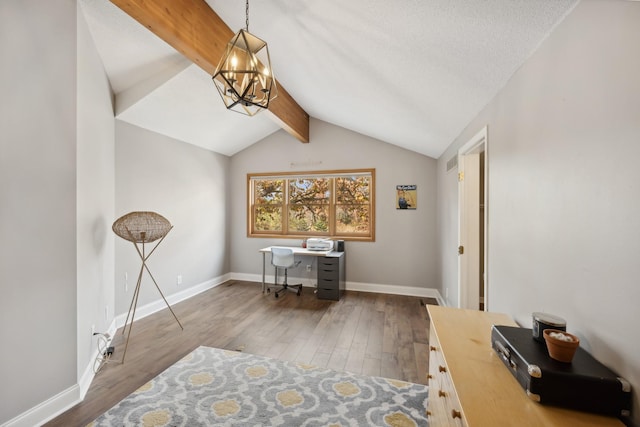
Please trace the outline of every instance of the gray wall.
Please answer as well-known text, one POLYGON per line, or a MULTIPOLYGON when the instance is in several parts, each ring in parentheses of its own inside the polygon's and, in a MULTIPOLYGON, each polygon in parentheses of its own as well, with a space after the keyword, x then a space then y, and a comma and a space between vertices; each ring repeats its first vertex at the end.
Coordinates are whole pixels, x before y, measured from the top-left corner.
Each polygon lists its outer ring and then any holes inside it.
POLYGON ((0 309, 0 339, 3 349, 0 360, 0 423, 12 418, 75 384, 77 379, 76 350, 76 242, 76 5, 74 1, 4 0, 0 4, 0 50, 2 58, 0 69, 0 89, 3 99, 0 105, 0 309))
MULTIPOLYGON (((115 219, 132 211, 154 211, 168 219, 174 227, 150 258, 147 264, 166 297, 212 280, 229 272, 228 204, 227 199, 230 161, 228 157, 116 120, 116 210, 115 219), (182 285, 177 285, 177 275, 182 275, 182 285)), ((115 244, 115 313, 120 314, 128 312, 141 263, 132 243, 118 237, 115 244), (128 273, 128 291, 125 292, 124 274, 128 273)), ((141 288, 139 307, 162 298, 145 271, 141 288)))
POLYGON ((632 383, 635 389, 635 421, 640 420, 639 392, 640 384, 640 338, 638 313, 640 265, 637 260, 640 249, 640 187, 638 183, 637 165, 640 154, 640 54, 640 2, 585 0, 568 16, 438 161, 438 197, 443 286, 452 289, 456 286, 455 253, 450 250, 456 243, 457 235, 451 225, 457 214, 457 184, 445 168, 446 161, 484 125, 488 125, 489 217, 489 307, 491 311, 506 312, 528 327, 532 311, 545 311, 560 315, 568 320, 568 329, 581 337, 582 343, 592 354, 632 383))
MULTIPOLYGON (((231 209, 232 273, 261 274, 261 255, 257 252, 260 248, 275 244, 301 244, 300 240, 248 238, 246 221, 247 215, 247 173, 370 168, 376 168, 376 242, 346 242, 347 260, 347 282, 369 285, 405 286, 425 289, 437 287, 436 230, 436 161, 431 158, 373 139, 315 119, 310 120, 310 144, 300 143, 283 131, 279 131, 235 155, 231 158, 231 209), (395 209, 396 184, 418 184, 418 209, 405 211, 395 209)), ((306 277, 306 272, 292 272, 297 277, 306 277)))
POLYGON ((92 329, 101 332, 107 331, 114 316, 114 235, 110 229, 113 220, 115 198, 114 191, 115 171, 114 167, 115 137, 112 94, 101 60, 98 56, 83 15, 79 9, 78 14, 78 71, 77 96, 78 102, 77 143, 77 331, 78 377, 85 388, 93 374, 91 362, 96 353, 97 341, 92 335, 92 329))

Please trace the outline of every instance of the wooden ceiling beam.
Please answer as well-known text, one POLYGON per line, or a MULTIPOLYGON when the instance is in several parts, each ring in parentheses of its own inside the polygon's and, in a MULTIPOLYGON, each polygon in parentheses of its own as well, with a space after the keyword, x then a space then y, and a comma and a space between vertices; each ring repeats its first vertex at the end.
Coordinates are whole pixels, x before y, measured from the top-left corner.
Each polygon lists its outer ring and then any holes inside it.
MULTIPOLYGON (((217 65, 234 33, 208 5, 205 0, 111 0, 115 5, 211 75, 215 73, 217 65)), ((267 112, 283 129, 302 142, 309 143, 309 116, 290 95, 278 81, 278 96, 270 102, 267 112)), ((212 93, 216 91, 212 84, 212 93)))

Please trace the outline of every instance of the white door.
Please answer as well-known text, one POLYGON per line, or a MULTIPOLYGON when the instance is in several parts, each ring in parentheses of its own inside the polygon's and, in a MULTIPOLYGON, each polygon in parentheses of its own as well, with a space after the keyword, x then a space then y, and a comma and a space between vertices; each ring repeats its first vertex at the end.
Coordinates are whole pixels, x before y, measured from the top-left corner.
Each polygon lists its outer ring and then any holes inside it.
POLYGON ((487 247, 486 243, 487 205, 487 167, 487 128, 485 127, 458 151, 459 211, 458 284, 458 307, 479 310, 487 310, 486 298, 487 294, 487 247))

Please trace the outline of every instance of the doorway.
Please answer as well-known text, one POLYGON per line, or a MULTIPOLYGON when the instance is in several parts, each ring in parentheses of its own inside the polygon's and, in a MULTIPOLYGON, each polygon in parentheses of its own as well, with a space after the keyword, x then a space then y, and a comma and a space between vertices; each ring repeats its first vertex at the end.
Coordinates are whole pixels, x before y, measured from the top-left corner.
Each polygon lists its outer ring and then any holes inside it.
POLYGON ((466 143, 458 152, 458 179, 459 201, 458 207, 459 225, 458 270, 458 307, 484 311, 488 310, 487 303, 488 290, 487 257, 487 170, 488 157, 487 146, 487 126, 466 143))

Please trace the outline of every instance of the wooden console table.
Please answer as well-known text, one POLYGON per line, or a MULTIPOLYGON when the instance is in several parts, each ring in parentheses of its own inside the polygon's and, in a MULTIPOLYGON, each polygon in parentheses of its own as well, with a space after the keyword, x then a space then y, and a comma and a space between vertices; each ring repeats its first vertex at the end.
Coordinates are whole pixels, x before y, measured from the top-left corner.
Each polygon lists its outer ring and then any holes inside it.
POLYGON ((504 365, 491 347, 491 325, 518 326, 508 315, 502 314, 427 305, 430 320, 429 392, 427 413, 431 427, 448 426, 497 426, 539 427, 544 426, 625 426, 622 422, 614 418, 543 405, 530 400, 520 385, 504 365))

